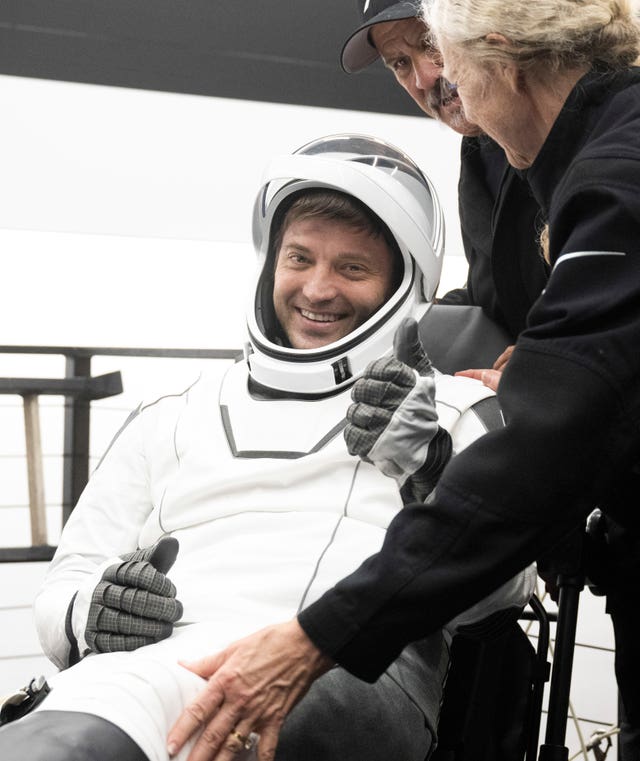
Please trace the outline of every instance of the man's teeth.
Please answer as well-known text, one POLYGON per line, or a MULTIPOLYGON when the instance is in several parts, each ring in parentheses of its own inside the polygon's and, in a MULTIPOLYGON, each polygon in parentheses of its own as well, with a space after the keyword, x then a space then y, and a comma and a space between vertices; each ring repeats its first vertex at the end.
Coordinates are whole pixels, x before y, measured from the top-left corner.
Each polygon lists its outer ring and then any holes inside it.
POLYGON ((319 313, 315 313, 307 310, 301 309, 300 311, 303 316, 308 319, 319 322, 332 322, 336 321, 340 319, 339 315, 333 314, 319 313))

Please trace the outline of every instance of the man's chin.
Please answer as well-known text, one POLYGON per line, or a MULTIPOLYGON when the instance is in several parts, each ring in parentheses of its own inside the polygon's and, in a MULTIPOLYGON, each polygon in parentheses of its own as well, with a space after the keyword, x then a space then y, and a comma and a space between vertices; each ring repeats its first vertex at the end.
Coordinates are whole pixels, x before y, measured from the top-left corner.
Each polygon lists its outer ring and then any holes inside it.
POLYGON ((477 125, 467 122, 463 118, 461 121, 448 124, 451 129, 461 135, 467 137, 474 137, 483 134, 482 130, 477 125))
POLYGON ((456 100, 446 105, 440 105, 437 112, 437 119, 456 132, 464 136, 476 136, 482 133, 482 130, 476 125, 470 122, 465 118, 460 101, 456 100))
POLYGON ((300 349, 317 349, 322 348, 339 340, 347 334, 342 331, 306 331, 303 333, 295 333, 290 336, 290 342, 293 348, 300 349))

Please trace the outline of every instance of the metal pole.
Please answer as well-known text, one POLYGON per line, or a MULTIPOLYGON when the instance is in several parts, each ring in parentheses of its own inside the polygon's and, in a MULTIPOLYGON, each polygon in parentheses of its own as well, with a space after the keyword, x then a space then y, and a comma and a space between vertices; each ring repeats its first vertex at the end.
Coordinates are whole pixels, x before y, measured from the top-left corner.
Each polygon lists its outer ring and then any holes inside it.
MULTIPOLYGON (((90 400, 71 397, 65 397, 64 438, 62 516, 64 526, 88 481, 89 473, 90 405, 90 400)), ((65 377, 80 377, 91 377, 91 356, 84 356, 66 355, 65 377)))

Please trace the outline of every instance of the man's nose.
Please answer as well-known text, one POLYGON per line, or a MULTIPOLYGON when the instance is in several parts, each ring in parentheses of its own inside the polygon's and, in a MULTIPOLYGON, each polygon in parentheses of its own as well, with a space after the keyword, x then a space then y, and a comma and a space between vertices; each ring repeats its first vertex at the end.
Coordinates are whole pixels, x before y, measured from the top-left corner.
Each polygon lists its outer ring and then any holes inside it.
POLYGON ((334 274, 323 268, 314 268, 313 271, 309 272, 304 285, 303 291, 306 298, 310 303, 317 303, 331 300, 337 295, 337 288, 334 274))
POLYGON ((442 67, 423 54, 416 63, 414 67, 415 79, 416 87, 428 94, 434 87, 440 78, 442 71, 442 67))

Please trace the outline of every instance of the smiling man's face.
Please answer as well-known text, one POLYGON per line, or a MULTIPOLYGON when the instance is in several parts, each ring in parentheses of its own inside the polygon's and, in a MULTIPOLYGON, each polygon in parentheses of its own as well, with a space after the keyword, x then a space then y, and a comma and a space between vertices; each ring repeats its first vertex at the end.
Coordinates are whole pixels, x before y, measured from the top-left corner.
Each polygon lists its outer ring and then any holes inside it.
POLYGON ((385 65, 394 75, 399 83, 426 114, 441 121, 457 132, 464 135, 475 135, 480 133, 478 127, 465 119, 460 100, 456 95, 452 95, 442 76, 443 62, 439 51, 429 45, 425 39, 426 27, 417 17, 395 21, 379 23, 371 28, 370 37, 385 65))
POLYGON ((295 220, 286 228, 278 251, 275 272, 273 298, 276 315, 292 347, 298 349, 318 348, 334 342, 345 336, 364 322, 387 301, 392 292, 394 255, 383 236, 375 236, 368 232, 337 221, 311 217, 295 220))

